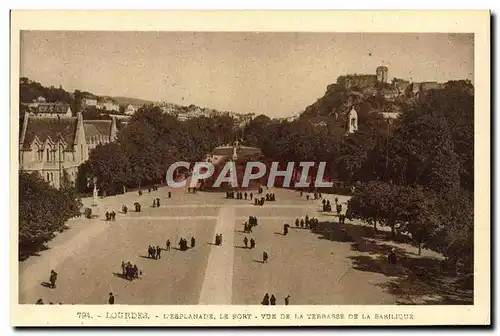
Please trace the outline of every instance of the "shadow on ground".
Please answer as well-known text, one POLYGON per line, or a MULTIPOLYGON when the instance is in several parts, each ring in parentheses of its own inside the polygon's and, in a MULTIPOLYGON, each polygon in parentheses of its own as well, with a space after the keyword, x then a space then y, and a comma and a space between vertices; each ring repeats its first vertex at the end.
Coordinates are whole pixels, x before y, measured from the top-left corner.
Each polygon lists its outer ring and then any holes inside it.
POLYGON ((45 287, 50 288, 52 289, 52 285, 48 282, 45 282, 45 281, 41 283, 41 286, 45 287))
POLYGON ((403 243, 408 244, 410 238, 400 235, 391 240, 391 233, 374 229, 373 227, 324 221, 319 223, 317 228, 311 230, 311 232, 318 235, 318 239, 324 239, 336 242, 345 243, 350 242, 353 255, 347 257, 352 261, 353 269, 364 272, 372 272, 382 274, 387 277, 387 281, 378 285, 390 294, 395 295, 398 299, 396 304, 460 305, 473 304, 472 274, 465 277, 459 277, 444 266, 443 260, 436 258, 418 255, 408 251, 403 243), (390 265, 387 260, 388 253, 393 247, 397 256, 397 265, 390 265))

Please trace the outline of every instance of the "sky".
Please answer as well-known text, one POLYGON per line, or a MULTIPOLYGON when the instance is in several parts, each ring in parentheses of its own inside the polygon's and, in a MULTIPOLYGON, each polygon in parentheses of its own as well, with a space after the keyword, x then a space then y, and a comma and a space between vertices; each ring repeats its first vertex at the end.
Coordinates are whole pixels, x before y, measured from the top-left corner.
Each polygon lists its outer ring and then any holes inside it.
POLYGON ((271 117, 287 117, 301 112, 325 93, 327 85, 335 83, 338 76, 350 73, 374 74, 378 65, 388 66, 388 78, 401 78, 416 82, 467 79, 473 80, 474 66, 474 43, 472 34, 346 33, 305 33, 149 32, 36 31, 22 31, 21 38, 20 76, 29 78, 47 86, 61 86, 68 91, 78 89, 99 95, 120 96, 167 102, 183 105, 193 105, 241 113, 265 114, 271 117))

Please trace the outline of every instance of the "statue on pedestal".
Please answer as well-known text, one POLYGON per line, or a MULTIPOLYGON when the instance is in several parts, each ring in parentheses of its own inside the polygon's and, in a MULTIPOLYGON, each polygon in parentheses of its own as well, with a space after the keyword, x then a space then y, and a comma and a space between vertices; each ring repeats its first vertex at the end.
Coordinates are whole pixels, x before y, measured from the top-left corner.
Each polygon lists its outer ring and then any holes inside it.
POLYGON ((97 206, 98 198, 98 190, 96 186, 96 178, 94 178, 94 182, 93 197, 92 206, 97 206))

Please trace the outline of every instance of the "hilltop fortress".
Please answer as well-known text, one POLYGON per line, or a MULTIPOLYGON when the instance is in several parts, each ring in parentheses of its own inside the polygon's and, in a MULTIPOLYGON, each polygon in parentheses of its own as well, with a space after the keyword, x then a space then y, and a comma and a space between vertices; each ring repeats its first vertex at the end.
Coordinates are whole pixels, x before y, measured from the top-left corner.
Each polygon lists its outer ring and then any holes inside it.
POLYGON ((399 96, 406 94, 416 94, 433 89, 440 89, 444 84, 433 81, 427 82, 411 82, 407 80, 396 78, 392 79, 391 83, 388 83, 388 75, 389 69, 385 66, 380 66, 376 68, 375 74, 353 74, 343 75, 338 77, 335 86, 339 85, 347 89, 352 89, 356 88, 364 91, 379 89, 386 99, 392 100, 399 96))

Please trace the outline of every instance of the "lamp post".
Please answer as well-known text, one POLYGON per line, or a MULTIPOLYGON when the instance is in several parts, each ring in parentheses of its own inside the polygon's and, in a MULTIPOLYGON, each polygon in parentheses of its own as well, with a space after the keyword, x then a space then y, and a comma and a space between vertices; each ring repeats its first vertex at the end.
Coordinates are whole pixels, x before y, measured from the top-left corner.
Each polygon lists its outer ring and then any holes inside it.
POLYGON ((386 145, 386 151, 385 173, 387 179, 388 177, 388 172, 389 154, 389 144, 390 126, 392 122, 392 121, 389 117, 386 121, 387 122, 387 126, 386 145))

